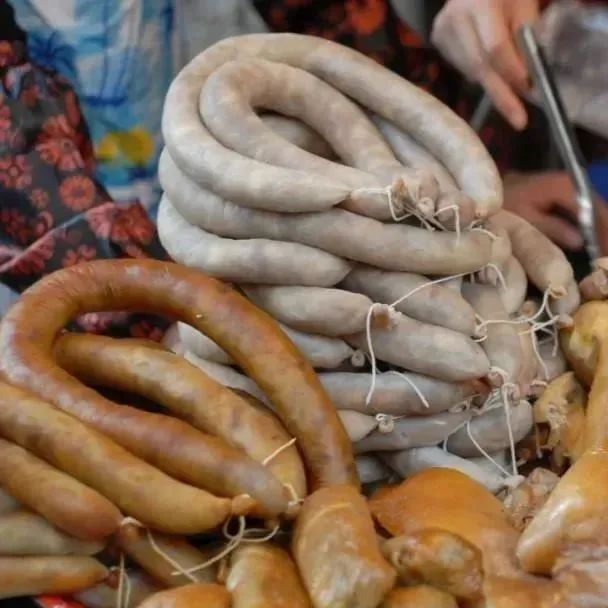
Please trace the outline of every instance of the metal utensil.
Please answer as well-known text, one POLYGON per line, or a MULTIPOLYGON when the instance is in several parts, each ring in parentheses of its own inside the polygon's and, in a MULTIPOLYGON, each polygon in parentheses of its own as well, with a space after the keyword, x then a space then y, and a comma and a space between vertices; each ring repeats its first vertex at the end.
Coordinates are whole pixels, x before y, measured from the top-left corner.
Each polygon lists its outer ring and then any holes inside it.
POLYGON ((540 96, 543 108, 548 119, 552 136, 558 149, 563 162, 574 184, 578 206, 578 215, 579 225, 583 235, 587 252, 592 261, 598 257, 598 248, 593 205, 593 190, 582 162, 582 157, 574 131, 565 111, 549 67, 531 26, 526 24, 518 32, 519 41, 533 82, 540 96))

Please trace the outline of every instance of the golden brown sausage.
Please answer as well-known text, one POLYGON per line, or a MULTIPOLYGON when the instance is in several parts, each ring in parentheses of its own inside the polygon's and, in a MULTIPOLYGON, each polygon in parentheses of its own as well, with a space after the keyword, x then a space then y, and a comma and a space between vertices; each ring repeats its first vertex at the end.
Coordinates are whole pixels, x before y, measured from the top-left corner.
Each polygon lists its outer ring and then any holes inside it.
POLYGON ((464 601, 474 602, 480 600, 482 595, 483 573, 481 554, 478 548, 455 534, 442 530, 429 528, 390 539, 382 547, 382 552, 397 571, 399 582, 405 585, 430 585, 464 601))
POLYGON ((121 550, 156 580, 168 587, 178 587, 194 582, 207 583, 216 582, 216 567, 212 566, 192 573, 188 576, 172 574, 178 570, 177 565, 184 571, 202 565, 209 560, 209 556, 197 549, 183 538, 145 530, 136 525, 127 523, 121 527, 116 536, 116 541, 121 550), (173 564, 156 549, 158 549, 175 563, 173 564))
MULTIPOLYGON (((209 377, 204 372, 181 357, 166 351, 148 348, 145 341, 118 340, 101 336, 74 334, 65 334, 56 341, 54 352, 59 365, 87 384, 109 386, 132 393, 140 394, 163 405, 173 414, 187 421, 196 428, 221 438, 259 462, 263 462, 274 452, 284 446, 291 438, 273 414, 266 408, 253 405, 209 377)), ((249 494, 259 503, 262 515, 276 515, 285 511, 289 497, 280 482, 290 485, 300 498, 306 495, 305 474, 296 446, 289 446, 263 468, 230 449, 218 450, 216 462, 209 472, 208 489, 221 495, 249 494)))
POLYGON ((24 511, 18 511, 0 516, 0 555, 14 556, 75 555, 95 555, 103 550, 105 543, 101 541, 85 541, 74 538, 56 529, 41 516, 24 511))
POLYGON ((85 540, 99 540, 111 535, 118 527, 122 518, 120 511, 112 503, 97 492, 30 453, 19 446, 0 439, 0 484, 22 505, 41 514, 52 524, 77 538, 85 540))
POLYGON ((111 500, 127 515, 135 517, 143 523, 163 531, 186 534, 201 532, 216 527, 232 514, 231 500, 217 498, 206 492, 174 480, 131 454, 104 436, 62 411, 19 389, 0 382, 0 434, 29 450, 80 481, 92 487, 111 500))
MULTIPOLYGON (((263 515, 277 515, 287 509, 288 495, 267 471, 220 439, 206 435, 182 421, 159 414, 145 412, 133 407, 115 404, 82 385, 74 394, 75 399, 68 403, 64 395, 48 392, 56 400, 54 404, 110 438, 129 451, 175 478, 194 486, 208 490, 224 496, 237 496, 251 493, 260 496, 266 489, 269 498, 264 504, 263 515), (87 394, 95 395, 95 400, 87 400, 87 394), (270 491, 274 484, 274 503, 270 491)), ((124 347, 132 349, 137 348, 138 341, 132 341, 124 347)), ((148 350, 162 356, 164 351, 157 348, 148 350)), ((121 388, 117 383, 113 383, 114 388, 121 388)))
POLYGON ((305 502, 297 519, 292 542, 292 551, 304 583, 315 608, 332 608, 336 606, 356 606, 360 608, 376 608, 384 596, 394 584, 395 572, 382 557, 374 528, 365 499, 352 486, 334 486, 316 491, 305 502))
MULTIPOLYGON (((287 429, 297 440, 306 462, 313 487, 342 483, 357 485, 356 469, 350 443, 331 403, 309 364, 270 318, 229 287, 200 273, 175 264, 150 260, 121 260, 95 261, 55 272, 28 289, 2 320, 0 327, 0 370, 10 382, 47 398, 60 408, 87 421, 99 420, 100 413, 108 411, 108 403, 94 391, 86 388, 53 362, 51 348, 57 333, 74 317, 87 311, 112 310, 140 310, 172 315, 205 333, 225 350, 261 388, 273 404, 287 429)), ((173 452, 176 446, 170 445, 158 450, 173 452)))
POLYGON ((400 587, 393 590, 387 595, 380 607, 381 608, 457 608, 457 604, 454 598, 448 594, 428 586, 421 585, 413 587, 400 587))
POLYGON ((605 533, 605 524, 608 511, 608 450, 604 447, 588 449, 565 474, 560 480, 547 500, 521 535, 517 547, 517 553, 521 566, 528 572, 539 574, 549 574, 567 545, 571 543, 589 541, 605 533))
MULTIPOLYGON (((375 518, 381 526, 395 536, 415 534, 429 529, 447 532, 466 541, 463 545, 470 544, 480 550, 484 573, 505 577, 518 576, 520 572, 515 554, 519 534, 510 523, 501 502, 484 487, 463 473, 448 468, 434 468, 419 472, 397 486, 382 488, 375 493, 370 501, 370 508, 375 518)), ((435 541, 432 536, 419 536, 419 542, 426 541, 429 554, 435 541)))
MULTIPOLYGON (((237 389, 231 389, 252 406, 256 410, 259 424, 244 431, 258 437, 259 444, 259 457, 263 457, 262 461, 266 463, 266 467, 270 470, 287 486, 292 500, 295 498, 302 499, 307 496, 307 482, 305 469, 295 443, 288 447, 288 443, 293 440, 271 411, 260 401, 255 397, 237 389), (273 456, 269 449, 271 440, 274 445, 280 444, 273 456)), ((292 503, 289 512, 295 514, 292 503)))
POLYGON ((94 558, 77 556, 59 557, 50 557, 0 557, 0 599, 45 594, 67 594, 87 588, 100 582, 108 576, 108 570, 94 558))
POLYGON ((216 584, 195 583, 193 584, 157 593, 151 596, 139 605, 139 608, 230 608, 230 596, 224 587, 216 584))
POLYGON ((294 562, 286 551, 270 542, 262 544, 243 544, 236 549, 232 556, 230 571, 225 586, 232 596, 232 608, 311 608, 311 603, 303 586, 294 562))

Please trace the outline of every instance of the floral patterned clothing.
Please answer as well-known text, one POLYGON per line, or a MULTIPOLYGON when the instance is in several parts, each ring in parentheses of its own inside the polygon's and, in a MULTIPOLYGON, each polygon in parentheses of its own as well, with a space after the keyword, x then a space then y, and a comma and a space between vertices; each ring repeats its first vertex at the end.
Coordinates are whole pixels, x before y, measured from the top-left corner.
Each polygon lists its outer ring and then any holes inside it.
MULTIPOLYGON (((3 40, 0 46, 0 281, 16 291, 22 291, 46 273, 84 261, 102 258, 137 257, 166 257, 157 237, 155 227, 140 203, 115 203, 94 176, 95 164, 90 137, 74 91, 64 78, 30 63, 22 40, 3 40)), ((126 335, 161 337, 164 323, 144 315, 105 315, 92 314, 80 319, 80 326, 91 331, 114 331, 126 335)))
POLYGON ((67 2, 50 2, 46 0, 13 0, 17 22, 27 33, 28 49, 31 59, 36 65, 51 69, 68 79, 77 93, 90 129, 97 162, 96 176, 116 200, 138 200, 149 209, 159 201, 160 193, 156 170, 162 143, 160 124, 163 100, 173 74, 172 48, 174 27, 173 18, 174 0, 79 0, 67 2))

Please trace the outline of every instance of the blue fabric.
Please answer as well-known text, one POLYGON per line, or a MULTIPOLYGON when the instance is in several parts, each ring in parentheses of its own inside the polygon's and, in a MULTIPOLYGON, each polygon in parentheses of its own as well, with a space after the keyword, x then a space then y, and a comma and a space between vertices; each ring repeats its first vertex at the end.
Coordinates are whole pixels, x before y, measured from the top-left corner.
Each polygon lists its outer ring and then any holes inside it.
POLYGON ((98 177, 116 200, 137 199, 149 208, 157 203, 161 192, 156 177, 157 163, 161 148, 160 122, 164 97, 172 77, 172 41, 173 19, 172 0, 62 0, 56 3, 45 0, 12 0, 17 22, 28 33, 28 46, 32 61, 55 70, 66 77, 75 88, 90 127, 98 165, 98 177))
POLYGON ((594 163, 588 167, 588 174, 593 187, 596 191, 604 200, 608 201, 608 160, 594 163))

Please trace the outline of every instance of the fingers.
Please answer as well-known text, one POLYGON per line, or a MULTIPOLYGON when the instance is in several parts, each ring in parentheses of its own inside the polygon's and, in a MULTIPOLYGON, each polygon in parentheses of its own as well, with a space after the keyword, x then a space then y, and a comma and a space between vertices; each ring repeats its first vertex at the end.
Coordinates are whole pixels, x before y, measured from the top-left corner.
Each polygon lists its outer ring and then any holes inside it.
POLYGON ((567 173, 560 171, 551 171, 538 175, 535 187, 537 192, 536 197, 547 202, 547 208, 556 208, 572 217, 574 221, 577 219, 579 210, 573 185, 571 179, 567 173))
POLYGON ((497 110, 511 125, 516 130, 521 131, 526 127, 528 119, 524 104, 522 102, 510 86, 491 68, 486 66, 482 72, 479 81, 488 94, 497 110))
POLYGON ((580 250, 583 246, 583 239, 581 233, 576 227, 566 220, 554 215, 545 215, 528 218, 532 224, 559 246, 567 250, 575 251, 580 250))
POLYGON ((528 72, 523 60, 517 49, 515 37, 516 29, 511 30, 508 23, 501 14, 494 11, 479 11, 471 14, 482 46, 491 65, 505 82, 521 92, 527 90, 528 78, 528 72))
POLYGON ((471 80, 479 82, 487 92, 496 108, 516 130, 521 130, 527 125, 527 112, 517 93, 524 93, 529 87, 528 71, 518 50, 515 38, 517 29, 524 23, 534 21, 538 14, 538 0, 483 0, 449 0, 435 21, 432 34, 432 41, 449 61, 471 80))
POLYGON ((448 61, 469 79, 477 82, 477 76, 483 65, 483 51, 474 27, 467 14, 463 11, 453 11, 449 3, 446 8, 440 12, 433 25, 431 36, 431 41, 448 61))

